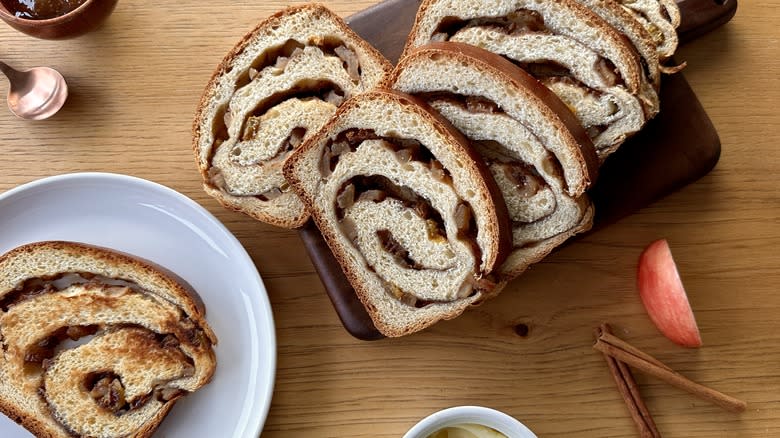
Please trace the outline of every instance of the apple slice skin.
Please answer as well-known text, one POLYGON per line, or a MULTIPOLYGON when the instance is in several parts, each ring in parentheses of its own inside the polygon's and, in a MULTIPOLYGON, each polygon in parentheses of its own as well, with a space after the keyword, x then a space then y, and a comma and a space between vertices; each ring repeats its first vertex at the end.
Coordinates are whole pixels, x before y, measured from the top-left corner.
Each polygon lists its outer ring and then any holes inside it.
POLYGON ((667 241, 662 239, 653 242, 645 248, 639 259, 637 275, 637 285, 641 299, 650 318, 659 330, 669 339, 679 345, 691 348, 702 347, 702 342, 699 330, 667 241))

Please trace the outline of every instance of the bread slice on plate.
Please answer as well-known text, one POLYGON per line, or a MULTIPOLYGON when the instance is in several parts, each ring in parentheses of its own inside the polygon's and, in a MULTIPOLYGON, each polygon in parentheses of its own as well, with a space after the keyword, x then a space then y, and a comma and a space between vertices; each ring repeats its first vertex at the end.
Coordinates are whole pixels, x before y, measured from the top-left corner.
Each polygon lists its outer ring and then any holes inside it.
POLYGON ((556 93, 571 109, 588 132, 602 160, 617 149, 628 137, 641 129, 646 121, 658 110, 652 106, 658 101, 655 89, 643 71, 637 51, 625 36, 597 14, 575 0, 502 0, 487 2, 476 0, 424 0, 419 10, 403 54, 432 41, 449 41, 470 44, 504 56, 523 68, 556 93))
POLYGON ((155 431, 178 399, 200 388, 211 380, 216 364, 213 347, 218 340, 205 320, 205 310, 190 287, 175 275, 145 261, 106 249, 71 242, 49 241, 20 246, 0 257, 0 338, 3 354, 0 358, 0 411, 39 437, 65 438, 75 436, 106 437, 148 437, 155 431))
POLYGON ((239 42, 224 59, 207 85, 196 114, 193 126, 193 146, 206 192, 228 208, 245 213, 258 220, 275 225, 290 228, 303 226, 309 215, 282 175, 282 166, 289 153, 324 125, 344 100, 377 85, 392 68, 391 64, 377 51, 346 26, 344 21, 322 5, 308 4, 282 10, 262 22, 239 42))
POLYGON ((596 177, 598 163, 594 147, 586 133, 563 102, 536 80, 502 57, 487 51, 461 43, 441 42, 419 47, 403 57, 386 85, 425 100, 464 134, 483 157, 500 188, 512 221, 513 250, 500 269, 501 278, 507 280, 519 275, 531 264, 537 262, 568 238, 591 227, 594 211, 585 191, 596 177))
POLYGON ((443 118, 422 102, 410 96, 389 90, 378 89, 349 99, 329 123, 290 157, 284 168, 285 175, 311 211, 312 216, 379 331, 389 337, 405 335, 422 329, 440 320, 453 318, 484 296, 495 293, 496 280, 492 274, 501 265, 511 243, 508 215, 499 190, 484 163, 469 147, 467 140, 443 118))

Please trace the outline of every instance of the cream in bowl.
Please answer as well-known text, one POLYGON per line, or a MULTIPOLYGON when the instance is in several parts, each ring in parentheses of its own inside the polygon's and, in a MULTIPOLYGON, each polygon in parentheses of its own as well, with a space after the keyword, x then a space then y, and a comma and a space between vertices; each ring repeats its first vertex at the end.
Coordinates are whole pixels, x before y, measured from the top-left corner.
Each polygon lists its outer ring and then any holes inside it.
POLYGON ((489 408, 477 406, 458 406, 436 412, 423 419, 408 431, 403 438, 536 438, 532 431, 516 419, 502 412, 489 408))
POLYGON ((458 424, 451 426, 445 427, 427 436, 427 438, 508 438, 505 434, 499 432, 492 428, 478 424, 458 424))

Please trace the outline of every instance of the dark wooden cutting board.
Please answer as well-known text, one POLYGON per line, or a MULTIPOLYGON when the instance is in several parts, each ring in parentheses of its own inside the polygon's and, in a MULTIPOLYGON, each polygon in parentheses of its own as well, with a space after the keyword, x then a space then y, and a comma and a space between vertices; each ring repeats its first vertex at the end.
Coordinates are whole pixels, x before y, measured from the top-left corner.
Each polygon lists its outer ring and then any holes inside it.
MULTIPOLYGON (((589 192, 596 207, 596 223, 592 232, 634 212, 707 174, 716 164, 720 155, 720 140, 708 116, 682 74, 663 77, 660 96, 662 110, 640 133, 629 140, 602 165, 597 183, 589 192)), ((305 247, 346 330, 356 338, 364 340, 375 340, 383 337, 374 326, 315 225, 311 221, 299 231, 305 247)), ((393 62, 398 59, 418 8, 420 0, 388 0, 353 16, 348 21, 351 27, 393 62)), ((687 42, 728 22, 736 12, 737 0, 678 0, 682 15, 682 21, 678 29, 681 43, 687 42)))

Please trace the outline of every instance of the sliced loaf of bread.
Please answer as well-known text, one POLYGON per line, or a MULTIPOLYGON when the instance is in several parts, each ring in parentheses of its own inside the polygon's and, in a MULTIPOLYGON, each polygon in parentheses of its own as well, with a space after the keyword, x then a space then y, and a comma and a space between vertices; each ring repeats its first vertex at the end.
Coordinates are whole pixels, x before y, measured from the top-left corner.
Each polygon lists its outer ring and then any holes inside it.
POLYGON ((496 281, 492 274, 501 265, 511 244, 508 215, 499 190, 484 163, 469 147, 467 140, 443 118, 422 102, 408 95, 378 88, 348 100, 329 123, 290 157, 284 167, 285 176, 311 211, 312 216, 377 328, 386 336, 400 336, 420 330, 440 320, 452 318, 483 297, 495 293, 496 281))
MULTIPOLYGON (((423 0, 403 54, 432 41, 450 41, 470 44, 504 56, 526 70, 559 96, 575 114, 590 136, 602 160, 617 149, 628 137, 641 129, 646 121, 657 112, 657 94, 654 86, 655 74, 652 70, 647 75, 643 70, 638 52, 627 37, 599 15, 575 0, 502 0, 487 2, 476 0, 423 0)), ((640 30, 623 21, 616 4, 603 5, 611 20, 623 23, 639 37, 640 30)), ((649 50, 642 50, 650 57, 649 50)))
POLYGON ((531 264, 540 260, 568 238, 591 227, 594 210, 585 192, 596 176, 598 162, 593 145, 585 132, 563 102, 536 80, 500 56, 475 47, 459 43, 441 42, 419 47, 400 60, 387 85, 425 100, 464 134, 485 160, 500 188, 512 221, 513 250, 500 269, 501 279, 508 280, 520 274, 531 264))
POLYGON ((0 358, 0 411, 39 437, 66 438, 75 436, 94 437, 148 437, 154 432, 178 399, 200 388, 211 380, 216 364, 213 347, 218 340, 205 320, 205 310, 190 287, 175 275, 142 260, 109 250, 70 242, 40 242, 19 247, 0 257, 0 342, 3 354, 0 358))
POLYGON ((383 80, 392 67, 382 55, 347 27, 342 19, 321 5, 307 4, 286 9, 275 14, 262 22, 239 42, 224 59, 207 85, 196 114, 193 126, 193 145, 206 192, 228 208, 243 212, 258 220, 287 228, 300 227, 308 218, 308 213, 282 176, 283 163, 290 153, 326 123, 344 100, 373 87, 383 80))

